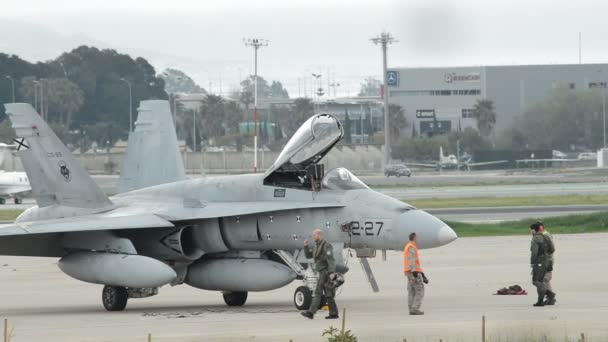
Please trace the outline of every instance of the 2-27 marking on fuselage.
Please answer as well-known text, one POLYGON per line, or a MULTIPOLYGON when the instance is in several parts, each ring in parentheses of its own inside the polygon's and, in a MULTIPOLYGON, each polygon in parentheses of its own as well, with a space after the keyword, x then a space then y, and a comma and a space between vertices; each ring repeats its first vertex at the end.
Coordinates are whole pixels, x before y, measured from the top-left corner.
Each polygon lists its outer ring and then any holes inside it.
POLYGON ((352 235, 355 236, 363 236, 361 235, 370 236, 380 236, 381 232, 385 222, 379 221, 367 221, 363 222, 353 221, 350 226, 352 235))

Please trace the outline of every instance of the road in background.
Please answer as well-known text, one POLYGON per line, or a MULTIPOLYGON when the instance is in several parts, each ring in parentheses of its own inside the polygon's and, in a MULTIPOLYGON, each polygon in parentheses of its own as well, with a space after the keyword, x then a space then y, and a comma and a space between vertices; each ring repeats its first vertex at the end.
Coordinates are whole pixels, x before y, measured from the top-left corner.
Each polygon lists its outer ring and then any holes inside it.
POLYGON ((425 209, 429 213, 447 221, 451 221, 477 223, 488 223, 505 221, 520 220, 530 218, 540 218, 561 216, 577 214, 585 214, 603 211, 608 211, 608 205, 571 205, 567 206, 561 205, 556 206, 543 206, 521 207, 488 207, 466 208, 455 208, 425 209))
POLYGON ((511 185, 455 186, 429 187, 400 187, 376 188, 377 191, 401 200, 406 200, 436 198, 461 198, 484 197, 517 197, 540 196, 560 196, 574 194, 582 195, 603 194, 608 193, 608 183, 554 183, 552 184, 533 184, 511 185))

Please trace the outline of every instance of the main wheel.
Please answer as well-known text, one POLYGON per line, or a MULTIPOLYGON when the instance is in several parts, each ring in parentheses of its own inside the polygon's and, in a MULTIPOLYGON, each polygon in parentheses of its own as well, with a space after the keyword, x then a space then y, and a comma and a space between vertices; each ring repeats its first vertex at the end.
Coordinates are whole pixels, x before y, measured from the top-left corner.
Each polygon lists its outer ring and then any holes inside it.
POLYGON ((312 300, 312 293, 308 287, 304 286, 300 286, 295 290, 294 297, 294 303, 295 307, 299 310, 308 310, 310 307, 312 300))
POLYGON ((242 306, 246 303, 248 296, 248 292, 230 292, 228 293, 223 293, 223 298, 225 302, 228 306, 242 306))
POLYGON ((127 305, 128 297, 128 293, 126 287, 119 287, 106 285, 103 289, 102 294, 102 301, 104 308, 108 311, 123 311, 127 305))
POLYGON ((14 204, 22 204, 23 200, 21 198, 15 197, 14 200, 14 204))
POLYGON ((6 204, 6 199, 4 198, 0 198, 0 205, 2 205, 6 204))

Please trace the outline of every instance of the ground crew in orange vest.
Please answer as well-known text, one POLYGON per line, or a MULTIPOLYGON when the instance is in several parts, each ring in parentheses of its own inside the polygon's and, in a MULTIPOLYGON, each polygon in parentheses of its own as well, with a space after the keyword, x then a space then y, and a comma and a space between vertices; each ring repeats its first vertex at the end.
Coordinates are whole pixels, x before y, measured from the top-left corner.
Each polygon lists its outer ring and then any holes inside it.
POLYGON ((419 258, 416 233, 411 233, 409 236, 409 242, 405 247, 403 252, 404 260, 404 272, 408 280, 408 304, 410 315, 423 315, 424 313, 420 309, 424 295, 424 284, 428 284, 428 280, 422 271, 419 258))

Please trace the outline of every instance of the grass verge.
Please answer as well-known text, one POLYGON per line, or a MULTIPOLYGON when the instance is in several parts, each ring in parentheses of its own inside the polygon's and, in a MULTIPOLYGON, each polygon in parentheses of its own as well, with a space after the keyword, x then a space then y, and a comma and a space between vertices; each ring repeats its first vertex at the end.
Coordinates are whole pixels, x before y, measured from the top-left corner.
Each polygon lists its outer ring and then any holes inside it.
MULTIPOLYGON (((570 215, 566 216, 543 218, 542 220, 548 231, 554 234, 566 234, 585 233, 608 232, 608 212, 599 212, 597 213, 570 215)), ((529 233, 529 225, 534 222, 533 219, 524 219, 526 220, 507 221, 496 223, 481 223, 445 222, 456 231, 459 237, 503 236, 516 235, 525 235, 529 233)))
POLYGON ((0 221, 9 221, 7 220, 14 221, 23 211, 21 210, 0 210, 0 221))
POLYGON ((482 197, 460 198, 443 198, 439 199, 435 198, 412 200, 406 202, 420 209, 443 208, 483 207, 535 206, 566 205, 581 205, 608 204, 608 194, 593 194, 589 195, 570 195, 548 196, 503 197, 482 197))

